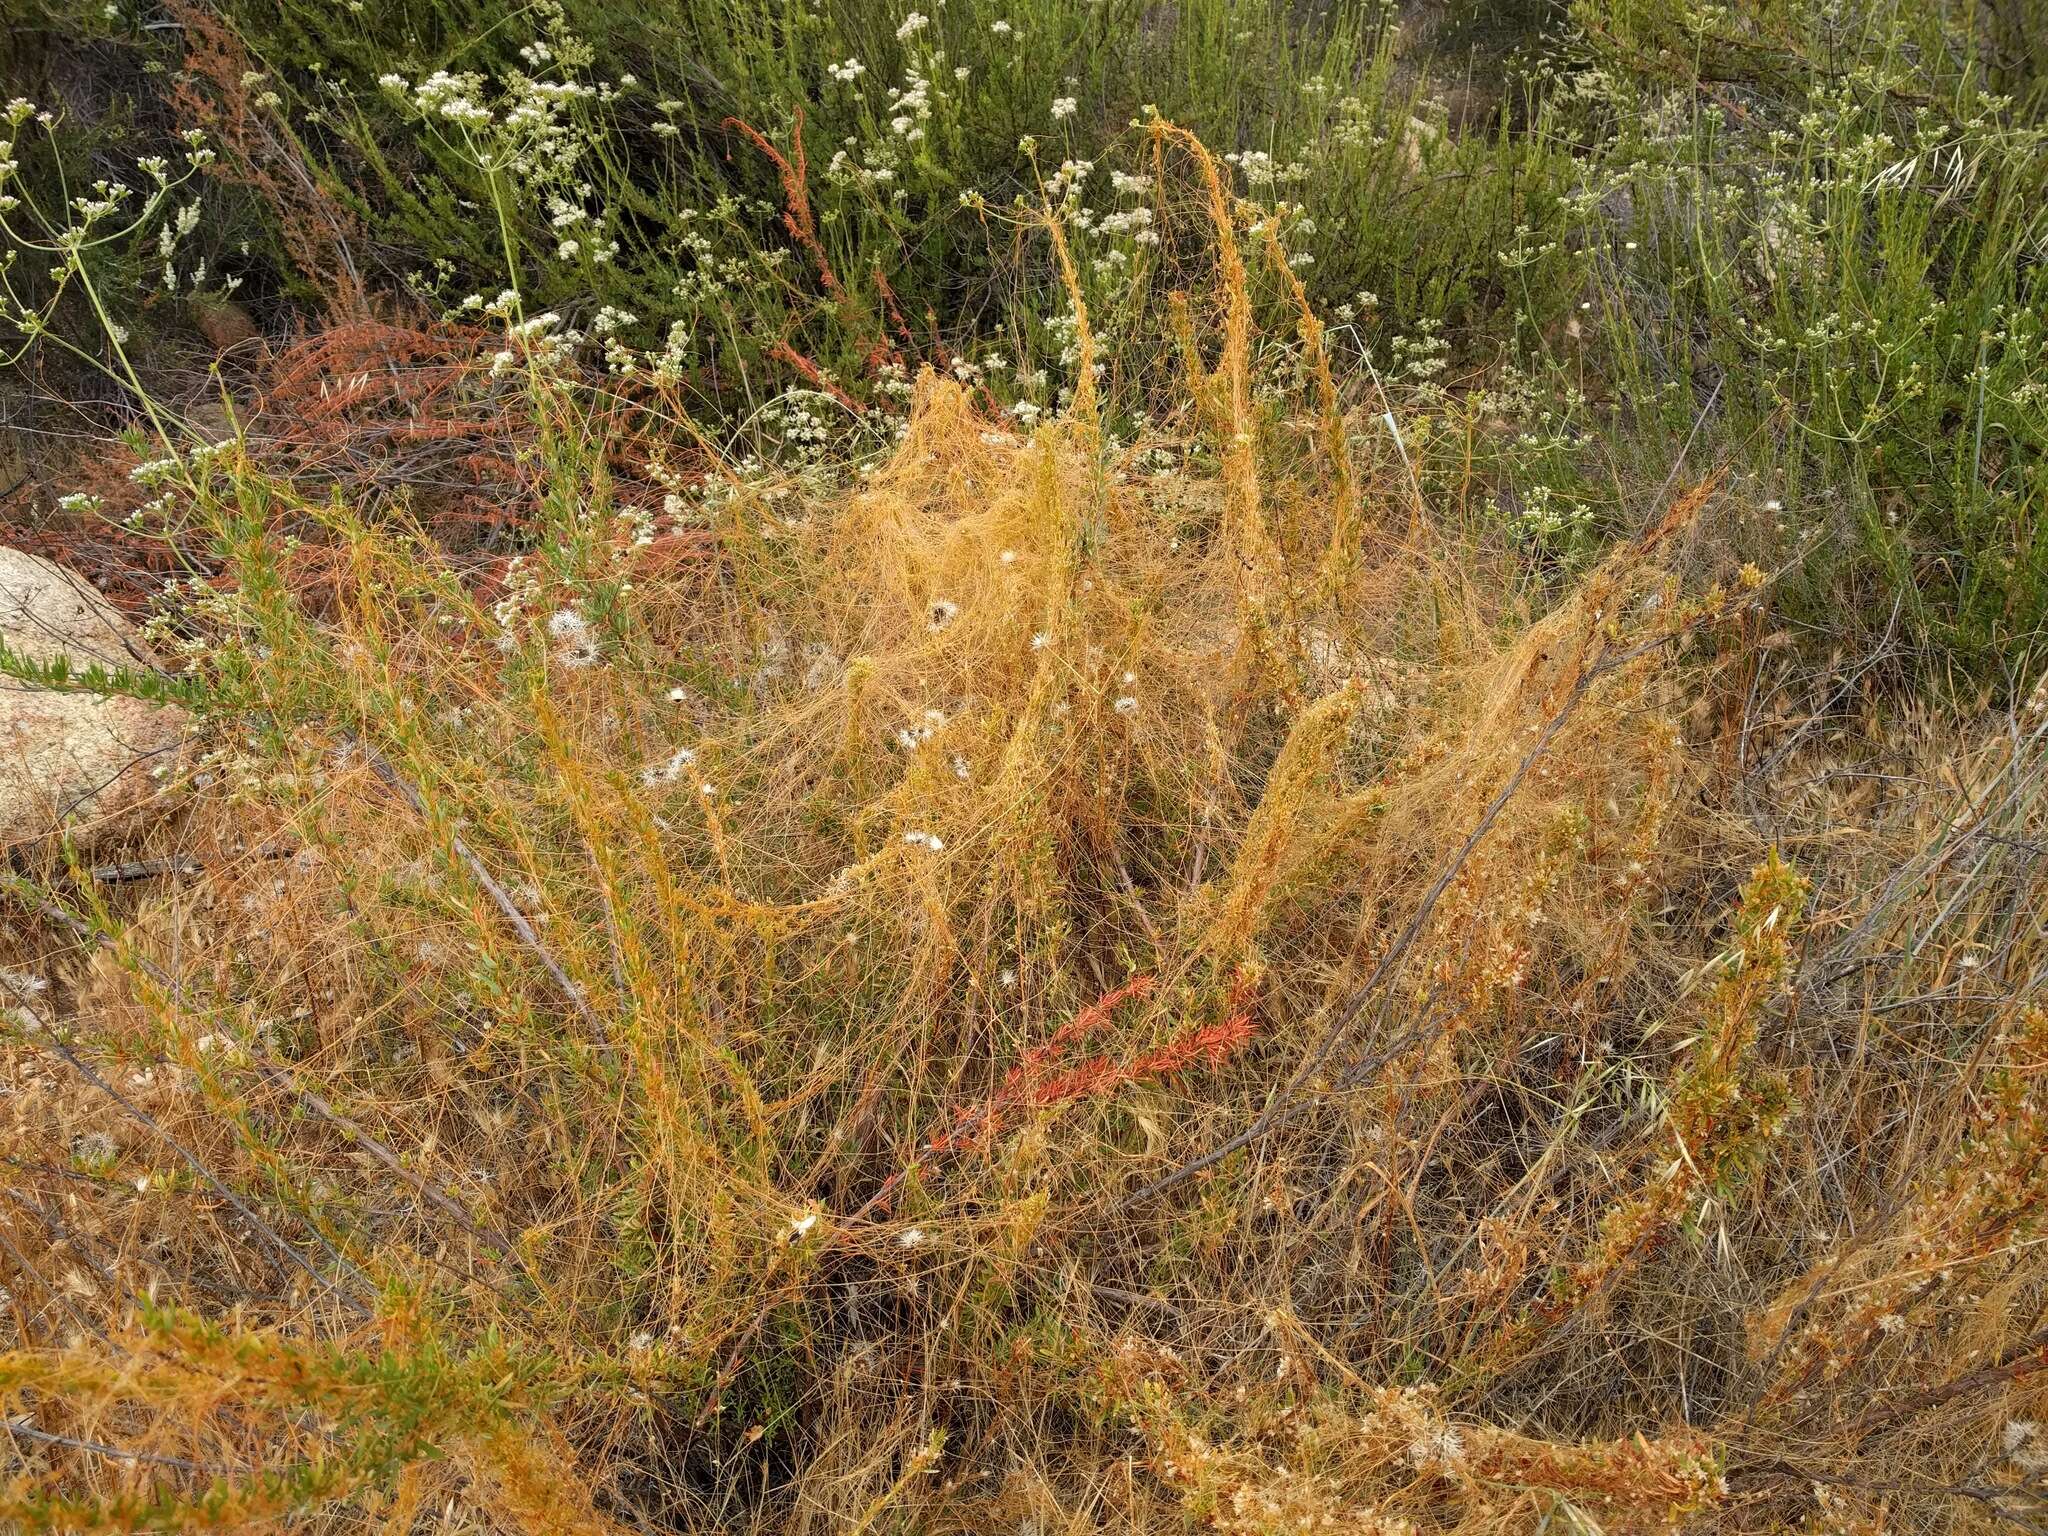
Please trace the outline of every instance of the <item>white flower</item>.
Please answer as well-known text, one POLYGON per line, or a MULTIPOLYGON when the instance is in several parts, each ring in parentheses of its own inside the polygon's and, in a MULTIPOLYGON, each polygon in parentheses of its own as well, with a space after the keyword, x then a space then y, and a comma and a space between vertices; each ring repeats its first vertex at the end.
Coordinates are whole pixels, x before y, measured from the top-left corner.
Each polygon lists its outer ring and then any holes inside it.
POLYGON ((929 613, 929 628, 934 632, 944 629, 956 619, 959 613, 959 605, 951 600, 942 598, 933 601, 929 613))
POLYGON ((2043 1439, 2040 1426, 2036 1421, 2014 1420, 2004 1425, 2002 1437, 2005 1451, 2015 1466, 2030 1477, 2037 1477, 2048 1471, 2048 1442, 2043 1439))
POLYGON ((1457 1429, 1449 1424, 1424 1429, 1411 1443, 1407 1452, 1409 1461, 1418 1467, 1455 1467, 1464 1457, 1462 1438, 1457 1429))
POLYGON ((1000 972, 998 980, 1000 986, 1006 989, 1013 989, 1016 984, 1016 974, 1013 969, 1005 968, 1000 972))
POLYGON ((1035 651, 1044 649, 1052 644, 1052 637, 1050 633, 1041 631, 1033 634, 1030 643, 1031 649, 1035 651))
POLYGON ((1126 695, 1118 698, 1114 701, 1113 707, 1116 713, 1127 716, 1134 714, 1138 707, 1138 702, 1134 697, 1126 695))
POLYGON ((911 1227, 898 1234, 896 1241, 899 1247, 907 1249, 913 1249, 922 1245, 926 1241, 926 1236, 920 1228, 911 1227))
POLYGON ((791 1220, 791 1239, 800 1239, 809 1233, 816 1225, 819 1219, 818 1213, 813 1211, 791 1220))
POLYGON ((680 748, 664 763, 643 768, 640 776, 643 786, 653 787, 658 784, 674 782, 686 767, 693 763, 696 755, 692 749, 680 748))
POLYGON ((668 690, 667 697, 669 701, 679 703, 685 701, 688 697, 687 691, 681 687, 674 687, 668 690))
POLYGON ((907 41, 915 34, 927 26, 929 19, 921 12, 911 11, 896 31, 896 36, 899 41, 907 41))
POLYGON ((1073 116, 1078 110, 1077 100, 1072 97, 1055 98, 1051 106, 1051 116, 1057 121, 1073 116))
POLYGON ((905 844, 915 847, 922 847, 933 853, 943 852, 945 845, 943 841, 937 834, 914 830, 905 833, 903 837, 905 844))
POLYGON ((1014 550, 1006 549, 1000 552, 999 557, 1000 562, 1004 564, 1012 564, 1018 559, 1017 554, 1014 550))
POLYGON ((0 970, 0 992, 11 992, 19 998, 26 999, 46 991, 50 985, 46 977, 29 972, 0 970))
POLYGON ((592 665, 598 660, 598 648, 588 620, 574 608, 564 608, 551 615, 546 624, 547 633, 556 643, 555 660, 565 667, 580 668, 592 665))
POLYGON ((840 63, 828 67, 828 72, 834 79, 844 83, 851 83, 867 70, 865 64, 856 58, 850 58, 840 63))
POLYGON ((990 28, 991 33, 997 36, 1004 37, 1012 35, 1014 28, 1008 20, 999 19, 992 22, 990 28))

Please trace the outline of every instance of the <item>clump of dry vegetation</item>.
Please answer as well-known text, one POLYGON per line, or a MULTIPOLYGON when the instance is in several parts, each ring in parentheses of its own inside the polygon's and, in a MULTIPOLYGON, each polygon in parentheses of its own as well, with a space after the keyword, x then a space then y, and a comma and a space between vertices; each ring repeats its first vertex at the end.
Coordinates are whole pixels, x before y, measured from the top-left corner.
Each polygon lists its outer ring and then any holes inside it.
POLYGON ((738 465, 701 437, 661 516, 615 489, 616 403, 534 353, 521 357, 523 555, 481 564, 408 524, 404 497, 353 494, 234 442, 176 472, 176 524, 210 571, 158 623, 209 729, 149 881, 60 849, 23 852, 8 880, 0 1262, 12 1343, 0 1357, 0 1523, 27 1530, 932 1531, 1936 1530, 2042 1518, 2044 1316, 2041 708, 1896 707, 1870 676, 1804 659, 1771 629, 1772 577, 1723 553, 1740 497, 1684 464, 1610 553, 1556 593, 1531 590, 1496 546, 1432 513, 1405 451, 1367 463, 1315 319, 1262 337, 1246 290, 1273 259, 1197 144, 1156 126, 1157 173, 1191 185, 1214 281, 1177 303, 1182 408, 1130 442, 1106 430, 1080 291, 1071 406, 1027 433, 953 378, 921 377, 900 442, 859 469, 738 465))

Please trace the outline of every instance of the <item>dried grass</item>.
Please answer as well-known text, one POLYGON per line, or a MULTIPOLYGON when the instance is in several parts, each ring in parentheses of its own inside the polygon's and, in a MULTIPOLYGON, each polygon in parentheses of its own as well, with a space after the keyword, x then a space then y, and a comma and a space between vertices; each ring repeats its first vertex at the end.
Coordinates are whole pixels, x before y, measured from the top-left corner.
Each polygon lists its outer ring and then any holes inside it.
MULTIPOLYGON (((706 504, 702 557, 680 567, 595 518, 547 524, 537 560, 489 606, 423 541, 335 502, 292 504, 335 553, 321 603, 296 602, 261 526, 222 534, 237 598, 206 616, 223 692, 207 779, 170 840, 205 873, 141 896, 52 862, 18 875, 6 1072, 14 1185, 0 1218, 14 1348, 0 1357, 12 1461, 0 1511, 27 1529, 323 1525, 352 1530, 1129 1530, 1946 1529, 2036 1505, 2041 1173, 2040 721, 1802 719, 1800 678, 1759 670, 1762 579, 1682 580, 1676 550, 1723 493, 1702 481, 1531 623, 1472 553, 1338 454, 1325 394, 1292 411, 1259 374, 1235 256, 1225 256, 1221 360, 1190 381, 1217 475, 1145 473, 1087 406, 1023 440, 929 375, 894 455, 850 486, 734 475, 706 504), (1802 752, 1957 764, 1955 793, 1897 782, 1847 830, 1789 784, 1802 752)), ((561 392, 550 432, 603 431, 561 392)))

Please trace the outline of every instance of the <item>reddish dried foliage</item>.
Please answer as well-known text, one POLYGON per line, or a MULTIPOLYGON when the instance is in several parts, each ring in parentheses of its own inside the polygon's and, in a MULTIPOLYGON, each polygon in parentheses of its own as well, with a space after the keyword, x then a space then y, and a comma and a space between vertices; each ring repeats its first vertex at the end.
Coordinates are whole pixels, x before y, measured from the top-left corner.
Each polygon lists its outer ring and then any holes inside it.
MULTIPOLYGON (((854 307, 819 238, 808 195, 808 167, 802 139, 803 115, 799 108, 793 123, 791 153, 785 157, 756 127, 731 116, 723 124, 744 136, 774 167, 785 198, 783 224, 793 240, 812 260, 826 298, 839 307, 845 320, 854 320, 854 307)), ((886 366, 902 366, 905 356, 918 353, 916 342, 904 320, 894 292, 878 265, 872 272, 887 321, 905 345, 901 352, 890 344, 885 334, 866 339, 864 351, 865 368, 872 379, 886 366)), ((852 409, 860 409, 842 389, 823 378, 816 364, 799 352, 784 337, 769 347, 769 355, 790 365, 816 387, 826 390, 852 409)), ((942 373, 951 367, 951 359, 944 349, 934 345, 931 358, 942 373)))
MULTIPOLYGON (((260 386, 236 418, 243 447, 254 473, 292 486, 300 497, 335 493, 357 510, 397 507, 450 553, 477 557, 476 572, 487 581, 534 520, 548 470, 537 448, 545 426, 522 376, 494 377, 492 364, 504 338, 481 328, 362 319, 330 327, 286 346, 266 361, 260 386)), ((212 575, 201 548, 126 530, 127 520, 153 496, 128 478, 138 457, 118 444, 72 468, 66 488, 101 497, 101 510, 89 520, 57 524, 20 541, 86 574, 118 604, 133 610, 147 601, 173 572, 212 575)), ((584 440, 602 445, 610 500, 618 509, 659 509, 666 490, 650 468, 657 448, 666 448, 671 465, 690 463, 695 449, 666 441, 653 403, 610 389, 587 390, 592 418, 574 426, 584 440)), ((290 574, 314 587, 323 586, 325 565, 315 538, 290 574)), ((696 543, 671 537, 658 543, 654 555, 694 556, 696 543)))
POLYGON ((783 221, 792 238, 811 256, 827 296, 836 302, 844 302, 847 297, 818 236, 807 192, 807 163, 802 141, 803 113, 799 107, 793 124, 791 157, 784 157, 761 132, 737 117, 727 117, 723 124, 743 134, 775 167, 786 199, 783 221))
POLYGON ((1225 1019, 1189 1028, 1162 1046, 1123 1063, 1106 1053, 1093 1054, 1055 1071, 1077 1045, 1099 1031, 1125 1001, 1150 999, 1156 988, 1155 976, 1144 972, 1085 1007, 1043 1044, 1024 1053, 991 1097, 978 1106, 957 1108, 952 1128, 929 1139, 930 1150, 944 1152, 985 1144, 1015 1119, 1019 1111, 1047 1109, 1082 1098, 1105 1096, 1130 1083, 1165 1079, 1199 1065, 1219 1066, 1249 1043, 1255 1029, 1249 986, 1242 979, 1233 986, 1225 1019))
POLYGON ((172 0, 168 8, 184 34, 182 68, 167 97, 181 119, 204 130, 218 157, 207 168, 213 178, 254 191, 271 215, 287 256, 303 280, 318 294, 330 320, 358 318, 367 312, 364 288, 350 247, 363 241, 364 230, 345 204, 325 187, 280 114, 258 107, 251 99, 249 83, 262 78, 232 30, 210 10, 186 0, 172 0))

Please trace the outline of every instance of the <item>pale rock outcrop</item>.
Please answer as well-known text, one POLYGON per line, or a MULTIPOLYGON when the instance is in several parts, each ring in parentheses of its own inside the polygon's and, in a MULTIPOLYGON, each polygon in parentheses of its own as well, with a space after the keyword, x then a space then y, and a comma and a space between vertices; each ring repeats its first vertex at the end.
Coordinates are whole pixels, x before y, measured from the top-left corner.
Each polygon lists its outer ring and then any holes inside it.
MULTIPOLYGON (((140 807, 155 798, 190 722, 183 710, 135 699, 40 688, 0 674, 0 849, 43 838, 65 824, 83 841, 132 823, 140 807)), ((10 653, 39 662, 67 656, 75 674, 94 663, 137 671, 155 664, 130 624, 83 580, 45 559, 0 545, 0 635, 10 653)))

